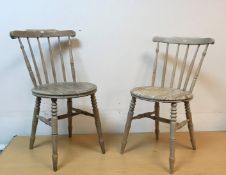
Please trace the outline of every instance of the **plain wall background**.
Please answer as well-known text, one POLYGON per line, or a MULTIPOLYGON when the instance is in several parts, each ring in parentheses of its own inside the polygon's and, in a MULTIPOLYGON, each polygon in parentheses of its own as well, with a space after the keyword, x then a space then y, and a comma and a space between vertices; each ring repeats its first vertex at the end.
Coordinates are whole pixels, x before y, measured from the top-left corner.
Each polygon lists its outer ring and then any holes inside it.
MULTIPOLYGON (((154 35, 165 36, 184 36, 213 37, 217 42, 209 48, 199 79, 194 92, 195 97, 191 104, 195 129, 199 131, 213 131, 226 129, 226 106, 225 102, 226 92, 226 61, 225 57, 226 21, 226 1, 220 0, 171 0, 91 0, 67 0, 63 1, 57 0, 41 0, 37 1, 22 0, 18 1, 5 1, 1 3, 0 22, 1 29, 0 35, 1 51, 0 74, 1 89, 0 112, 0 143, 7 143, 13 135, 29 135, 35 98, 30 94, 32 85, 17 42, 9 38, 9 31, 17 29, 45 28, 66 29, 76 30, 79 47, 74 50, 75 55, 78 80, 85 81, 90 81, 98 85, 97 97, 102 123, 103 132, 123 132, 130 100, 129 90, 136 86, 149 85, 151 78, 151 65, 154 60, 147 60, 146 56, 153 58, 155 45, 151 42, 154 35)), ((93 119, 84 116, 79 116, 73 120, 73 133, 96 133, 93 119)), ((154 120, 143 119, 132 123, 131 132, 154 132, 154 120)), ((151 110, 154 106, 150 103, 138 101, 135 113, 151 110)), ((79 100, 75 100, 75 104, 84 109, 91 109, 88 97, 79 100)), ((40 122, 38 127, 37 134, 51 134, 50 128, 40 122)), ((60 120, 59 134, 67 134, 67 120, 60 120)), ((165 117, 169 116, 169 105, 163 105, 161 112, 165 117)), ((44 99, 43 113, 48 114, 49 101, 44 99)), ((179 108, 179 121, 184 119, 183 103, 179 108)), ((65 101, 60 101, 59 111, 63 112, 66 108, 65 101)), ((165 124, 160 124, 160 131, 168 131, 169 126, 165 124)), ((186 127, 181 131, 187 131, 186 127)))

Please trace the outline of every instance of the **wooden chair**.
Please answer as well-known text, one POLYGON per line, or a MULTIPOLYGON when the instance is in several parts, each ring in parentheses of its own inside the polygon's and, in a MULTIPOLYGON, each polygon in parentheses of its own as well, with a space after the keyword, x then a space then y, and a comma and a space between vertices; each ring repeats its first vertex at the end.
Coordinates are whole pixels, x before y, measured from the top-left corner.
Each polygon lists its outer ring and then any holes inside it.
POLYGON ((31 135, 30 140, 30 149, 33 149, 37 125, 39 120, 50 126, 52 129, 52 156, 53 170, 56 171, 57 169, 58 154, 57 147, 58 125, 58 120, 68 118, 68 127, 69 137, 72 137, 72 117, 81 114, 92 117, 94 118, 99 139, 99 142, 102 152, 105 153, 104 142, 101 129, 101 123, 97 106, 95 94, 97 90, 96 85, 86 82, 76 82, 75 68, 72 50, 72 40, 71 38, 75 36, 75 32, 71 30, 64 30, 60 31, 56 30, 27 30, 25 31, 14 31, 10 32, 11 39, 18 39, 30 77, 33 83, 34 87, 32 90, 32 94, 36 97, 36 101, 34 110, 31 135), (91 100, 93 109, 93 113, 90 113, 83 110, 72 107, 72 98, 86 97, 84 96, 91 96, 91 100), (39 116, 41 100, 43 98, 51 99, 52 105, 51 109, 52 115, 49 119, 39 116), (57 99, 67 99, 67 113, 63 115, 57 115, 57 99), (67 74, 64 54, 68 52, 70 61, 71 77, 67 74), (60 68, 56 69, 56 57, 57 55, 55 49, 57 49, 61 64, 60 68), (45 53, 43 48, 43 44, 47 44, 48 48, 49 56, 45 58, 45 53), (38 66, 37 58, 35 56, 37 51, 42 64, 42 68, 38 66), (46 64, 48 59, 51 66, 51 71, 48 72, 46 64), (34 42, 37 46, 36 47, 32 46, 34 42), (50 82, 52 78, 53 82, 50 82), (53 46, 53 41, 55 45, 53 46))
POLYGON ((159 122, 162 122, 170 124, 170 146, 169 167, 171 174, 174 170, 175 154, 175 134, 176 130, 181 128, 187 124, 189 130, 192 147, 195 151, 196 147, 193 129, 192 117, 189 102, 193 97, 192 92, 199 74, 201 67, 208 48, 209 44, 214 44, 214 40, 210 38, 186 38, 174 37, 170 38, 160 37, 154 37, 152 41, 157 43, 157 45, 154 62, 154 66, 152 78, 152 82, 151 86, 139 87, 135 88, 131 90, 131 95, 132 97, 125 127, 124 134, 121 146, 121 153, 124 153, 125 148, 132 120, 134 119, 149 118, 155 120, 155 130, 156 140, 160 139, 159 138, 159 122), (148 112, 134 116, 134 111, 136 100, 137 99, 154 102, 154 112, 148 112), (171 112, 170 119, 163 118, 159 116, 159 103, 171 103, 171 112), (179 102, 183 102, 185 106, 186 120, 185 120, 177 124, 177 103, 181 103, 179 102), (159 61, 159 55, 160 45, 166 45, 166 50, 164 55, 163 53, 163 66, 158 67, 159 61), (184 48, 185 52, 181 64, 179 64, 179 50, 184 48), (191 59, 190 64, 188 64, 188 57, 190 48, 192 48, 194 52, 193 56, 191 59), (175 49, 176 53, 174 59, 169 54, 170 47, 175 49), (200 60, 196 61, 196 58, 201 47, 205 47, 201 55, 200 53, 200 60), (158 72, 160 72, 161 81, 158 83, 161 85, 156 85, 156 77, 158 72), (172 64, 170 71, 166 63, 170 61, 172 64), (166 86, 166 77, 169 80, 166 86), (179 83, 175 83, 175 79, 177 79, 179 83), (187 70, 187 74, 185 77, 185 70, 187 70), (197 62, 196 68, 194 66, 196 62, 197 62), (193 76, 193 79, 189 78, 193 76))

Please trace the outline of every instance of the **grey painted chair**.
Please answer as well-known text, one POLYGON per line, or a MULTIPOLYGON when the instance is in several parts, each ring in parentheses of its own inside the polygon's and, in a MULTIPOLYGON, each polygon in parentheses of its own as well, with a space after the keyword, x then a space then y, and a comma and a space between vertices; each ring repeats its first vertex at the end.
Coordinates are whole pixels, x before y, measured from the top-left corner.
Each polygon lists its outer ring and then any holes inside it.
POLYGON ((72 137, 72 117, 81 114, 95 118, 95 122, 99 139, 99 142, 102 152, 105 153, 104 142, 101 129, 101 124, 98 111, 95 94, 97 88, 94 84, 86 82, 77 82, 76 79, 74 61, 72 51, 72 40, 71 38, 75 36, 75 32, 71 30, 57 31, 59 30, 27 30, 25 31, 12 31, 10 35, 12 39, 18 39, 30 77, 33 83, 34 87, 32 90, 32 94, 36 97, 36 101, 34 110, 31 135, 30 140, 30 149, 33 149, 37 125, 39 120, 50 126, 52 129, 52 154, 53 170, 56 171, 57 167, 58 153, 57 149, 58 121, 60 119, 68 119, 68 127, 69 137, 72 137), (90 95, 93 109, 93 114, 86 111, 72 107, 72 99, 74 98, 85 97, 90 95), (52 116, 48 119, 39 115, 41 100, 43 98, 51 99, 52 103, 51 112, 52 110, 52 116), (63 115, 57 115, 57 99, 67 99, 67 113, 63 115), (70 77, 67 71, 64 57, 65 53, 69 54, 71 74, 70 77), (45 54, 43 44, 47 45, 49 54, 48 57, 44 57, 45 54), (61 65, 57 70, 56 66, 56 56, 59 56, 61 65), (47 61, 50 62, 51 71, 48 71, 47 61), (42 67, 39 67, 37 57, 41 63, 42 67), (32 45, 36 43, 36 48, 32 45), (40 53, 36 56, 36 52, 40 53), (55 52, 57 48, 58 52, 55 52))
POLYGON ((154 37, 152 41, 157 43, 154 64, 151 86, 139 87, 132 89, 131 92, 132 99, 131 101, 126 124, 123 138, 121 146, 121 153, 124 153, 125 148, 132 120, 134 119, 149 118, 155 120, 155 130, 156 140, 160 139, 159 138, 159 122, 162 122, 170 124, 170 146, 169 167, 171 174, 174 170, 175 154, 175 132, 187 124, 189 130, 192 147, 195 151, 196 147, 195 140, 193 131, 193 127, 191 111, 189 102, 193 97, 192 92, 199 74, 202 64, 208 48, 209 44, 214 44, 214 40, 210 38, 185 38, 175 37, 171 38, 159 37, 154 37), (136 99, 154 102, 154 112, 148 112, 134 116, 134 111, 136 99), (159 103, 171 103, 171 112, 170 119, 163 118, 159 116, 159 103), (177 103, 183 102, 185 106, 186 120, 179 123, 177 121, 177 103), (160 46, 166 48, 165 54, 163 54, 163 63, 162 67, 158 66, 160 61, 159 54, 160 46), (181 49, 185 50, 181 64, 179 64, 179 52, 181 49), (174 59, 173 60, 168 51, 173 47, 176 52, 174 59), (158 83, 161 85, 156 85, 156 79, 157 73, 160 73, 161 81, 158 83), (192 50, 193 54, 189 63, 188 62, 188 56, 192 50), (196 58, 198 54, 201 49, 203 50, 199 57, 201 59, 197 60, 196 58), (170 60, 172 64, 171 70, 169 64, 167 64, 170 60), (168 82, 167 83, 166 78, 168 78, 168 82))

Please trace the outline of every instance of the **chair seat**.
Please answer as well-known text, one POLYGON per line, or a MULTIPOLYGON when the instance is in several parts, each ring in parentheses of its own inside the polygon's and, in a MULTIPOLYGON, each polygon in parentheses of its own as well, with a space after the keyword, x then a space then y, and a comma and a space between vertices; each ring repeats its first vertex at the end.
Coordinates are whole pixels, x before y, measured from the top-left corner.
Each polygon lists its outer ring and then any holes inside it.
POLYGON ((138 87, 131 90, 131 95, 134 97, 145 100, 150 101, 154 101, 171 102, 184 101, 192 99, 193 97, 192 93, 185 91, 177 89, 169 88, 164 88, 156 87, 147 86, 143 87, 138 87))
POLYGON ((96 92, 97 88, 94 84, 86 82, 66 82, 62 83, 56 83, 41 85, 36 87, 32 89, 32 94, 39 97, 54 98, 73 98, 90 95, 96 92))

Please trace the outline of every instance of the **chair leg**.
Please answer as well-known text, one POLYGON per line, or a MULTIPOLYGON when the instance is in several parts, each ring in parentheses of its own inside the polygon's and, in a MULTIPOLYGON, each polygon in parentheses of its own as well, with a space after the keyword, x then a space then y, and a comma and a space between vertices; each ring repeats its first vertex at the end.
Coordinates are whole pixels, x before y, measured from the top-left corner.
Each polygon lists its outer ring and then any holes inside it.
POLYGON ((57 111, 57 99, 51 99, 52 101, 52 106, 51 110, 52 114, 51 122, 52 126, 52 158, 53 170, 56 171, 57 169, 58 156, 57 145, 58 130, 58 126, 57 111))
POLYGON ((101 150, 103 154, 105 153, 105 149, 103 136, 101 127, 101 123, 99 115, 99 113, 96 100, 95 94, 92 94, 91 97, 91 101, 93 109, 94 116, 95 120, 95 123, 97 131, 99 142, 101 149, 101 150))
POLYGON ((159 140, 159 118, 158 120, 159 116, 159 102, 155 102, 155 118, 156 116, 155 125, 155 132, 156 140, 159 140))
POLYGON ((125 126, 124 133, 121 145, 121 154, 123 154, 127 143, 127 140, 130 128, 131 128, 131 124, 133 116, 135 106, 136 102, 136 98, 134 97, 132 97, 132 98, 129 109, 127 117, 126 125, 125 126))
POLYGON ((170 150, 169 163, 170 169, 169 167, 170 173, 173 173, 174 169, 175 157, 175 143, 176 139, 175 138, 176 126, 177 110, 177 103, 171 103, 171 114, 170 129, 170 150))
POLYGON ((194 134, 193 124, 192 120, 192 116, 190 108, 190 104, 189 101, 185 101, 187 102, 184 102, 186 114, 186 118, 189 120, 188 123, 188 128, 190 136, 190 138, 193 150, 196 150, 196 144, 194 134))
POLYGON ((39 115, 40 109, 41 99, 40 97, 36 97, 35 107, 34 110, 33 114, 32 127, 30 139, 30 143, 29 148, 32 149, 33 149, 33 147, 35 139, 36 132, 38 121, 38 117, 37 119, 36 115, 39 115))
POLYGON ((69 98, 67 100, 67 107, 68 113, 70 116, 68 118, 68 132, 70 139, 72 136, 72 115, 71 117, 72 111, 72 100, 73 99, 69 98))

